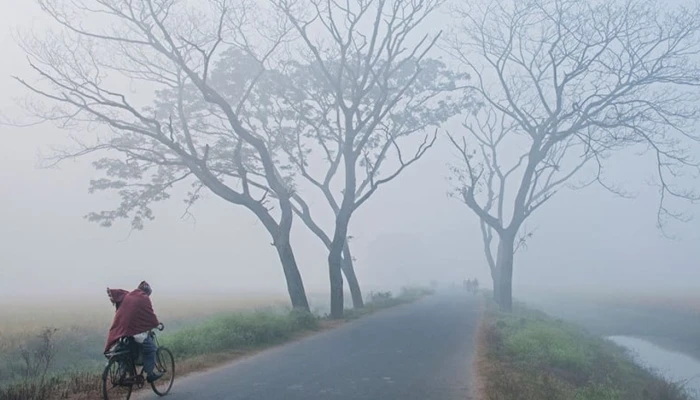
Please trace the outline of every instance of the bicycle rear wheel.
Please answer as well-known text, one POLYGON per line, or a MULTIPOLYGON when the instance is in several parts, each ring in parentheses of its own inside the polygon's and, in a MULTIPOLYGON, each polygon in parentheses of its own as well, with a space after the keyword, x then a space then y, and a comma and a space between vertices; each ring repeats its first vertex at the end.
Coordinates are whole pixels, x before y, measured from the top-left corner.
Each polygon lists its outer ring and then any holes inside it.
POLYGON ((133 370, 127 361, 117 358, 111 358, 104 370, 102 377, 102 391, 104 400, 120 400, 118 399, 128 400, 131 395, 133 387, 133 370))
POLYGON ((175 376, 175 363, 174 358, 170 350, 164 347, 158 347, 156 354, 156 359, 155 372, 159 373, 164 375, 158 380, 151 383, 153 391, 160 396, 165 396, 171 390, 175 376))

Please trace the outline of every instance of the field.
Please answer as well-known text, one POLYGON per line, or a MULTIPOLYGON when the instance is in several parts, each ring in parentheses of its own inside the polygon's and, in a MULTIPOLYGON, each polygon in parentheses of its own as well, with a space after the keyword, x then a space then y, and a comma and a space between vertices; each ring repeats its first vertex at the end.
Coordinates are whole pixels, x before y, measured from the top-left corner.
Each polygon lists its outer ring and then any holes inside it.
POLYGON ((480 327, 477 354, 478 385, 482 400, 686 400, 690 398, 679 386, 665 381, 652 373, 636 365, 624 349, 578 326, 519 305, 512 315, 500 313, 490 304, 480 327))
MULTIPOLYGON (((103 346, 113 313, 108 304, 84 307, 62 305, 62 310, 51 311, 48 307, 18 307, 3 310, 0 321, 9 322, 0 327, 0 399, 11 400, 66 398, 94 398, 99 382, 99 374, 104 366, 103 346)), ((166 331, 160 335, 161 343, 171 349, 177 359, 180 373, 209 367, 255 350, 280 343, 319 329, 327 328, 338 324, 323 319, 325 306, 317 308, 314 314, 291 312, 284 298, 262 297, 258 298, 220 298, 200 299, 195 303, 182 304, 173 300, 159 299, 156 305, 159 318, 166 323, 166 331)), ((415 300, 430 292, 424 289, 405 288, 396 296, 386 293, 369 293, 367 307, 360 311, 348 310, 346 319, 353 319, 380 309, 415 300)), ((322 305, 321 296, 309 296, 314 303, 322 305)))
MULTIPOLYGON (((38 346, 38 335, 47 329, 56 329, 51 341, 57 353, 48 372, 54 372, 66 370, 91 370, 103 364, 102 350, 114 311, 105 295, 104 303, 67 303, 61 301, 60 305, 22 304, 3 305, 0 311, 0 387, 20 377, 26 367, 26 362, 22 357, 22 349, 32 350, 38 346)), ((196 326, 209 318, 237 311, 252 310, 283 310, 287 307, 284 297, 261 297, 231 298, 221 297, 200 298, 197 302, 185 302, 181 300, 162 298, 154 298, 154 306, 159 317, 166 325, 167 333, 174 333, 187 326, 196 326)))

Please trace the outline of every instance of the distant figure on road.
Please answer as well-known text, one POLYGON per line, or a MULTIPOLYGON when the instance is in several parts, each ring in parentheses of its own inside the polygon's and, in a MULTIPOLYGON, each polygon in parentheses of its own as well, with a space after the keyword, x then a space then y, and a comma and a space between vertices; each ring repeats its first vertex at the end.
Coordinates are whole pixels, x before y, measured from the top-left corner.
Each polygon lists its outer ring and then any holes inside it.
POLYGON ((152 291, 151 287, 146 281, 142 281, 136 289, 130 292, 122 289, 113 289, 107 288, 107 293, 116 310, 105 347, 105 354, 120 339, 124 337, 133 337, 136 342, 140 344, 143 356, 143 367, 147 375, 147 381, 151 383, 162 377, 162 374, 154 373, 156 358, 156 347, 153 339, 149 334, 151 330, 159 326, 159 321, 153 310, 150 298, 152 291))
POLYGON ((471 278, 463 281, 463 286, 466 291, 469 292, 476 294, 478 292, 478 288, 479 284, 478 279, 474 278, 473 281, 471 278))

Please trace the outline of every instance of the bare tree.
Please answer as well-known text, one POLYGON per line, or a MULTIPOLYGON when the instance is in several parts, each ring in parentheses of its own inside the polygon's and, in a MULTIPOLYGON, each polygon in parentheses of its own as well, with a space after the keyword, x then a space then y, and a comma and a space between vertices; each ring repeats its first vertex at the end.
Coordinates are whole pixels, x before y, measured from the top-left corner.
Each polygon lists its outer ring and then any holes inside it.
MULTIPOLYGON (((221 56, 211 75, 210 82, 225 98, 235 100, 241 97, 241 90, 248 88, 248 101, 243 104, 244 120, 249 126, 256 126, 256 131, 264 134, 268 147, 276 153, 280 153, 286 160, 281 162, 277 156, 277 164, 285 168, 290 160, 292 165, 298 164, 296 159, 289 160, 290 146, 301 146, 308 147, 306 143, 295 142, 300 138, 296 114, 298 110, 298 97, 291 98, 284 91, 296 89, 294 85, 305 85, 309 83, 297 81, 283 71, 266 69, 253 58, 239 52, 228 51, 221 56), (252 81, 257 81, 253 87, 248 84, 252 81)), ((326 247, 330 246, 331 239, 312 218, 310 208, 300 192, 293 190, 292 195, 294 212, 302 218, 306 225, 322 242, 326 247)), ((350 255, 349 245, 345 246, 343 257, 343 272, 348 280, 354 308, 363 308, 363 298, 354 270, 350 255)), ((244 169, 249 186, 272 193, 265 183, 264 175, 260 169, 247 167, 244 169)), ((211 113, 208 106, 190 95, 188 101, 193 106, 189 113, 211 113)), ((208 125, 207 129, 210 133, 218 128, 214 126, 208 125)), ((230 169, 237 176, 241 175, 235 167, 230 169)), ((289 185, 293 187, 294 183, 289 176, 289 185)), ((164 98, 174 97, 169 92, 164 98)))
POLYGON ((271 13, 250 3, 219 0, 203 2, 192 8, 176 0, 138 0, 126 2, 119 0, 38 0, 39 5, 56 23, 59 28, 41 38, 26 36, 24 42, 31 68, 40 78, 35 82, 17 77, 20 83, 48 104, 30 103, 30 109, 42 120, 55 122, 64 129, 79 129, 89 135, 88 139, 75 138, 79 149, 57 155, 57 160, 105 151, 109 155, 95 162, 95 167, 105 173, 105 177, 91 182, 91 190, 117 190, 123 200, 117 209, 90 214, 88 218, 108 227, 117 219, 130 218, 134 229, 142 229, 145 222, 154 218, 150 204, 169 198, 172 187, 180 182, 194 181, 194 188, 186 200, 188 207, 199 198, 201 189, 205 188, 224 200, 247 208, 260 220, 271 236, 282 265, 293 308, 309 309, 303 284, 290 242, 290 232, 294 215, 291 200, 293 189, 283 174, 265 137, 255 130, 261 123, 252 124, 246 106, 257 80, 252 77, 232 96, 226 97, 209 82, 217 60, 225 53, 242 54, 240 68, 263 67, 284 40, 289 30, 284 22, 263 17, 271 13), (251 172, 263 176, 265 188, 253 186, 248 178, 251 172), (274 195, 278 208, 275 212, 268 204, 268 192, 274 195))
MULTIPOLYGON (((339 170, 342 166, 344 139, 337 117, 341 111, 336 107, 335 92, 324 76, 317 61, 304 64, 288 61, 285 74, 286 84, 275 85, 280 89, 275 100, 279 105, 276 114, 281 122, 288 119, 286 126, 295 126, 289 133, 274 132, 269 135, 288 140, 280 146, 299 175, 321 194, 335 217, 339 214, 343 195, 335 190, 339 170), (313 170, 319 170, 319 163, 325 171, 317 177, 313 170)), ((364 147, 363 152, 356 161, 360 168, 356 173, 358 184, 356 188, 356 198, 361 199, 370 191, 375 191, 374 182, 384 178, 393 179, 407 166, 419 158, 432 144, 436 137, 425 137, 413 156, 407 160, 401 150, 401 141, 440 123, 461 111, 467 100, 459 97, 455 100, 443 98, 441 102, 432 101, 447 93, 454 91, 465 77, 451 71, 441 62, 429 58, 421 61, 421 71, 403 95, 401 106, 390 110, 374 129, 373 136, 364 147), (398 162, 391 166, 391 157, 395 157, 398 162)), ((293 196, 295 212, 330 252, 333 234, 318 223, 302 192, 296 191, 293 196)), ((355 309, 363 306, 362 293, 355 272, 348 237, 343 244, 341 269, 347 280, 355 309)), ((400 87, 408 83, 400 80, 412 77, 416 70, 415 59, 395 68, 389 81, 394 86, 400 87)), ((374 106, 376 93, 364 98, 359 108, 363 111, 374 106)), ((325 63, 333 71, 338 68, 338 62, 326 58, 325 63)), ((275 129, 282 130, 285 123, 277 123, 275 129)), ((355 68, 352 62, 344 68, 355 68)))
POLYGON ((274 4, 281 10, 295 29, 304 48, 301 61, 288 63, 297 90, 285 94, 292 100, 286 103, 295 107, 299 136, 286 150, 304 178, 324 195, 336 218, 332 236, 318 229, 305 204, 296 198, 302 219, 327 244, 331 294, 331 316, 340 317, 343 313, 343 282, 341 273, 344 260, 348 271, 351 258, 347 240, 351 216, 379 187, 389 182, 422 157, 433 144, 437 136, 428 134, 409 156, 402 151, 399 140, 434 126, 458 112, 457 103, 440 97, 443 93, 456 89, 460 75, 450 73, 441 63, 426 58, 439 36, 416 35, 425 19, 440 5, 441 0, 366 0, 355 2, 273 0, 274 4), (326 161, 325 175, 316 178, 308 170, 309 139, 313 139, 326 161), (332 193, 332 183, 341 170, 340 197, 332 193), (391 171, 385 161, 392 153, 398 161, 391 171))
POLYGON ((506 311, 512 308, 513 253, 531 233, 520 231, 526 220, 577 174, 591 173, 592 179, 584 184, 599 183, 617 194, 625 194, 603 180, 604 160, 620 149, 644 149, 654 155, 657 165, 657 179, 660 198, 657 220, 660 227, 669 217, 681 219, 685 216, 667 208, 668 197, 696 200, 698 195, 681 187, 675 179, 688 172, 697 172, 699 164, 691 155, 693 146, 700 137, 693 133, 700 108, 697 86, 700 82, 699 56, 700 48, 700 16, 698 8, 664 9, 653 0, 626 0, 607 3, 594 3, 571 0, 535 0, 525 1, 495 0, 479 6, 458 9, 454 11, 463 22, 455 32, 450 48, 476 80, 472 88, 483 105, 482 110, 466 119, 464 136, 449 136, 460 155, 461 165, 453 169, 456 195, 480 218, 487 261, 491 267, 496 299, 506 311), (491 243, 494 234, 498 239, 495 261, 491 243))

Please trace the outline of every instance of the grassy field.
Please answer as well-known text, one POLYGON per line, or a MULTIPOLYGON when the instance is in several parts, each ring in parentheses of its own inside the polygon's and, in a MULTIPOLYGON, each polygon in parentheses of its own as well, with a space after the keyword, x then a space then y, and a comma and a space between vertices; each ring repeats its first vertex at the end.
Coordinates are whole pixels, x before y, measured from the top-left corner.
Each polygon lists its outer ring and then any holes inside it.
MULTIPOLYGON (((31 320, 31 327, 24 331, 15 326, 4 334, 0 355, 0 400, 38 400, 60 398, 94 399, 100 384, 99 376, 105 360, 102 354, 106 332, 111 320, 111 313, 105 321, 97 322, 91 319, 69 319, 47 314, 45 322, 38 317, 31 320), (45 329, 50 324, 58 328, 45 329)), ((339 322, 326 320, 322 312, 314 314, 292 311, 274 299, 250 303, 241 306, 218 307, 199 305, 204 308, 199 313, 192 307, 189 315, 178 308, 157 310, 162 321, 173 321, 159 337, 162 345, 169 347, 176 357, 178 374, 210 367, 256 350, 281 343, 318 330, 336 326, 339 322)), ((426 289, 408 288, 395 296, 387 292, 370 294, 365 309, 347 311, 346 320, 354 319, 371 312, 412 301, 430 293, 426 289)))
POLYGON ((588 294, 548 295, 530 296, 525 300, 552 315, 577 323, 596 334, 603 336, 619 335, 636 337, 647 340, 667 349, 682 352, 700 360, 700 296, 680 294, 601 294, 594 296, 588 294))
MULTIPOLYGON (((98 368, 104 364, 102 353, 106 336, 115 311, 105 296, 102 303, 88 302, 78 303, 62 302, 58 305, 42 304, 4 304, 0 309, 0 387, 21 378, 26 374, 27 362, 23 357, 23 353, 34 352, 41 341, 38 336, 47 329, 56 330, 52 337, 52 345, 55 350, 55 354, 47 373, 58 373, 66 370, 83 371, 98 368)), ((166 325, 165 335, 173 334, 186 327, 199 325, 208 319, 233 313, 239 311, 249 311, 262 310, 281 313, 287 309, 285 298, 269 296, 259 297, 201 297, 189 302, 176 299, 155 297, 154 302, 155 312, 166 325)))
POLYGON ((490 302, 479 329, 477 356, 477 386, 483 400, 690 400, 679 385, 667 382, 650 372, 636 365, 624 349, 575 325, 551 317, 546 314, 519 306, 512 314, 499 313, 490 302))

